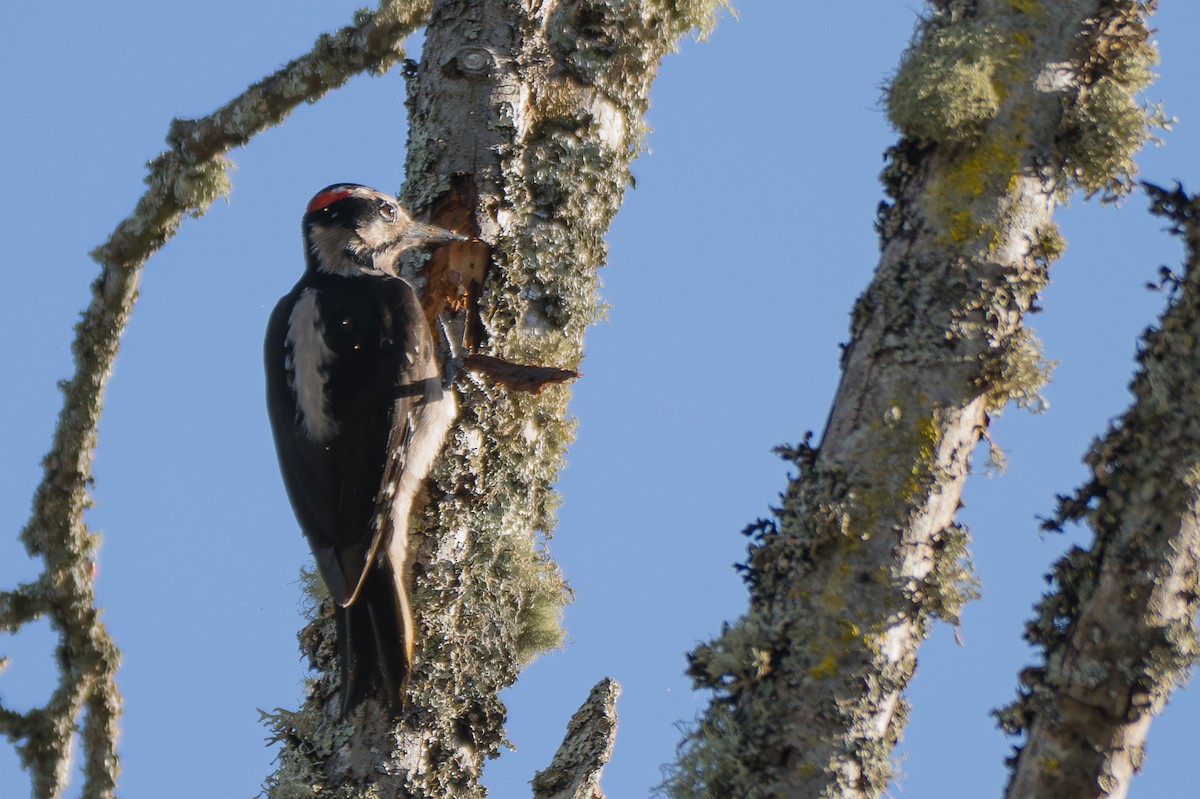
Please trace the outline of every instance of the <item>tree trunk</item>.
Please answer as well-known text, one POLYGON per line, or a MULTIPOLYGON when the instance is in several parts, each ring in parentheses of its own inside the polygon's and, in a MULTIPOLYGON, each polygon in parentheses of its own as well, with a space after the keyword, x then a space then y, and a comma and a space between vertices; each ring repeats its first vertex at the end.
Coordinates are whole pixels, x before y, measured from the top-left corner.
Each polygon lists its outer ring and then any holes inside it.
MULTIPOLYGON (((621 0, 443 0, 435 3, 421 62, 410 80, 407 204, 419 215, 477 236, 482 242, 452 247, 425 268, 427 312, 456 311, 451 327, 467 346, 513 361, 572 368, 580 360, 584 330, 598 317, 597 272, 605 257, 603 236, 621 201, 630 163, 640 148, 649 88, 661 59, 687 31, 710 26, 717 1, 628 3, 621 0)), ((319 675, 299 713, 277 713, 271 721, 284 748, 267 788, 274 799, 297 796, 478 797, 485 794, 478 781, 484 759, 498 752, 506 712, 496 693, 514 681, 522 664, 560 642, 559 613, 569 591, 538 541, 553 528, 554 482, 573 431, 565 413, 570 389, 553 385, 537 395, 508 392, 479 378, 459 381, 459 418, 435 470, 425 512, 414 514, 417 653, 409 707, 396 729, 367 705, 346 722, 338 721, 329 619, 323 615, 301 635, 319 675)))

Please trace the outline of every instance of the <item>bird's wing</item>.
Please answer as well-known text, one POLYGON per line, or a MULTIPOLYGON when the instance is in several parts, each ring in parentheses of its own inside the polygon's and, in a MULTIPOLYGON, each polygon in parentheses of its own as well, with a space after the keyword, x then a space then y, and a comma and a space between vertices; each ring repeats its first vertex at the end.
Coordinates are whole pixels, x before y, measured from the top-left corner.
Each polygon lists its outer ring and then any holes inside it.
POLYGON ((395 519, 390 511, 393 492, 404 469, 408 443, 413 433, 412 418, 410 414, 403 413, 395 418, 384 454, 384 466, 379 472, 378 486, 372 504, 372 514, 366 523, 367 537, 351 546, 338 552, 348 593, 341 603, 347 607, 354 602, 361 590, 382 543, 394 534, 393 525, 408 521, 395 519))
POLYGON ((264 356, 267 375, 267 407, 281 472, 288 496, 299 524, 309 541, 322 577, 334 598, 345 596, 346 588, 330 544, 339 538, 338 499, 335 461, 331 448, 315 439, 304 429, 294 387, 295 354, 289 339, 289 324, 301 291, 294 290, 279 301, 270 317, 264 348, 264 356))
POLYGON ((320 573, 335 600, 344 606, 352 603, 379 548, 392 534, 392 524, 406 524, 406 519, 392 519, 393 496, 405 471, 411 441, 427 395, 427 381, 439 377, 431 339, 412 288, 401 279, 346 280, 334 290, 323 290, 319 283, 302 290, 298 287, 278 304, 269 322, 265 353, 268 374, 268 407, 284 482, 299 523, 308 540, 320 573), (316 383, 315 371, 320 373, 319 389, 309 389, 308 404, 321 400, 332 433, 323 439, 304 426, 296 386, 298 373, 306 373, 316 383), (315 302, 320 318, 319 338, 289 333, 297 304, 315 302))
POLYGON ((332 543, 346 591, 337 599, 345 606, 354 601, 382 543, 391 538, 393 524, 407 524, 407 519, 394 519, 389 511, 400 475, 404 472, 414 425, 415 408, 424 398, 425 371, 437 371, 431 359, 430 337, 412 289, 404 282, 391 277, 369 281, 370 291, 346 299, 353 307, 331 309, 330 315, 340 323, 331 326, 330 337, 334 349, 348 354, 331 369, 330 380, 333 412, 339 427, 338 445, 333 451, 335 478, 338 485, 338 527, 342 534, 332 543))

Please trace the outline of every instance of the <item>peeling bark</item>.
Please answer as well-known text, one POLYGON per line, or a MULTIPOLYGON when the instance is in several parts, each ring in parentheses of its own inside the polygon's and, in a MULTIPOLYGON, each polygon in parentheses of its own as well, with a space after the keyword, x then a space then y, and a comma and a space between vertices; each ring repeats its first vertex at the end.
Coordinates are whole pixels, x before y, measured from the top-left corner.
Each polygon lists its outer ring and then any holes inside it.
POLYGON ((1200 332, 1200 200, 1148 186, 1157 212, 1173 219, 1189 250, 1183 275, 1170 281, 1173 297, 1157 328, 1146 330, 1138 357, 1141 366, 1131 386, 1135 402, 1085 457, 1095 477, 1070 497, 1063 498, 1050 529, 1081 520, 1091 527, 1095 538, 1088 550, 1076 547, 1056 563, 1051 575, 1055 589, 1040 602, 1037 617, 1028 625, 1027 638, 1042 650, 1042 663, 1022 672, 1020 698, 998 715, 1007 732, 1028 737, 1010 763, 1012 771, 1006 795, 1015 799, 1070 797, 1124 797, 1140 765, 1149 725, 1176 686, 1182 684, 1200 652, 1194 622, 1200 603, 1200 366, 1196 345, 1200 332))
POLYGON ((1062 244, 1050 214, 1072 186, 1116 195, 1130 182, 1133 152, 1145 140, 1151 120, 1132 97, 1148 79, 1145 4, 1104 0, 1052 4, 953 0, 932 5, 887 92, 888 111, 904 138, 890 151, 884 181, 890 199, 880 210, 881 259, 873 281, 855 306, 841 380, 822 442, 782 450, 798 468, 773 519, 758 522, 744 574, 750 589, 750 610, 715 640, 691 653, 691 675, 716 696, 688 737, 666 787, 674 797, 876 797, 892 775, 890 755, 907 719, 904 691, 915 669, 917 648, 935 617, 954 620, 972 590, 966 531, 954 521, 973 449, 994 413, 1010 401, 1034 406, 1045 369, 1036 340, 1022 325, 1062 244))

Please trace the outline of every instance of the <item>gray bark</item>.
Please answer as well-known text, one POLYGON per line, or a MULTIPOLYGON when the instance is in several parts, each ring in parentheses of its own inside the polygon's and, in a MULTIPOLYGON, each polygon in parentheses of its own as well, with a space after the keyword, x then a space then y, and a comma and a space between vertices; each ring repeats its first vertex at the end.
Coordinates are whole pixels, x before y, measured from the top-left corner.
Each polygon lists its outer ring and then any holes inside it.
POLYGON ((532 781, 534 799, 606 799, 599 786, 602 770, 611 756, 616 734, 616 700, 620 693, 619 685, 607 677, 593 688, 588 698, 572 718, 563 741, 546 770, 537 773, 532 781))
POLYGON ((881 259, 873 281, 855 307, 841 381, 821 444, 785 450, 799 469, 775 518, 758 523, 745 574, 750 588, 750 610, 716 640, 693 651, 691 674, 716 695, 688 738, 667 787, 674 797, 874 797, 882 793, 891 775, 890 753, 904 726, 907 709, 902 693, 914 671, 917 648, 935 617, 953 620, 971 592, 965 530, 954 521, 971 453, 994 413, 1010 401, 1033 405, 1046 367, 1023 321, 1062 245, 1051 214, 1072 186, 1113 195, 1129 183, 1132 154, 1147 136, 1148 119, 1132 98, 1149 78, 1143 4, 1094 0, 1062 3, 957 2, 933 3, 887 92, 888 113, 904 137, 890 152, 884 180, 890 199, 880 213, 881 259))

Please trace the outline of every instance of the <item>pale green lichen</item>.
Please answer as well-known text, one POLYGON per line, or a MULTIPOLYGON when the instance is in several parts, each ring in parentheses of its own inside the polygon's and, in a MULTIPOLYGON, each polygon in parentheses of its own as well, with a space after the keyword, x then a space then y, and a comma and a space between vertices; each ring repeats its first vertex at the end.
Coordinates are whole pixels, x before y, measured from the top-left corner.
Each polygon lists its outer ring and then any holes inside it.
MULTIPOLYGON (((1063 145, 1067 171, 1074 183, 1089 193, 1108 190, 1114 192, 1129 186, 1136 171, 1134 155, 1151 136, 1155 124, 1150 112, 1138 102, 1134 94, 1146 83, 1125 84, 1106 76, 1101 76, 1083 92, 1079 102, 1068 109, 1064 119, 1063 145)), ((1150 81, 1148 72, 1144 82, 1150 81)))
POLYGON ((759 773, 743 758, 744 732, 730 705, 722 703, 712 703, 702 718, 684 727, 685 741, 680 747, 677 761, 664 769, 665 781, 658 787, 657 792, 675 799, 713 799, 717 797, 739 797, 754 799, 753 787, 747 793, 747 786, 754 786, 759 780, 759 773))
POLYGON ((174 187, 174 196, 177 203, 189 215, 195 218, 202 216, 217 198, 227 196, 232 188, 228 173, 233 169, 233 163, 221 155, 182 170, 175 180, 174 187))
POLYGON ((1128 191, 1136 171, 1133 156, 1151 136, 1156 127, 1165 127, 1168 123, 1157 108, 1141 105, 1136 95, 1154 79, 1152 68, 1157 62, 1157 52, 1150 40, 1146 16, 1155 4, 1111 0, 1092 18, 1075 54, 1077 77, 1080 84, 1075 101, 1066 107, 1059 134, 1066 174, 1075 184, 1089 193, 1100 192, 1108 199, 1128 191))
POLYGON ((980 26, 962 25, 949 28, 929 25, 913 46, 905 52, 898 70, 885 90, 884 104, 890 120, 898 130, 917 140, 940 143, 962 143, 976 137, 998 112, 1001 98, 995 78, 1002 59, 1003 41, 995 32, 980 26))
POLYGON ((1035 236, 1031 252, 1031 256, 1044 271, 1053 262, 1059 258, 1066 249, 1067 243, 1056 224, 1048 224, 1035 229, 1035 236))
POLYGON ((1045 410, 1048 405, 1040 392, 1049 379, 1055 363, 1046 359, 1040 341, 1029 328, 1022 328, 1002 340, 998 346, 989 350, 983 358, 977 380, 977 384, 987 397, 987 408, 990 413, 999 413, 1010 401, 1020 407, 1039 413, 1045 410))
POLYGON ((922 605, 937 618, 956 626, 961 623, 961 612, 967 602, 978 598, 980 585, 970 554, 970 534, 965 525, 954 522, 933 536, 931 543, 935 551, 932 570, 921 580, 922 605))

